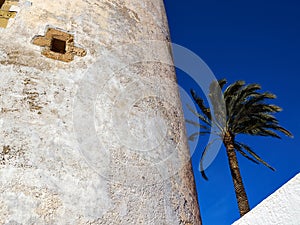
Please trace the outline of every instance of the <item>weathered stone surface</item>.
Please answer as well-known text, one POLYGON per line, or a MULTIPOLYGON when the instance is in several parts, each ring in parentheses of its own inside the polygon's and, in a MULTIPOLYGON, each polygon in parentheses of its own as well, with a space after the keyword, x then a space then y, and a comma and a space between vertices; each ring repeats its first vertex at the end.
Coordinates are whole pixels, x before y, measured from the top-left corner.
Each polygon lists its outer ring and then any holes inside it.
POLYGON ((168 42, 169 34, 162 0, 115 1, 109 0, 98 1, 94 0, 32 0, 31 2, 21 1, 16 9, 17 15, 14 19, 10 20, 6 29, 0 29, 0 144, 0 224, 154 224, 201 224, 186 139, 181 106, 168 42), (41 48, 33 44, 33 39, 38 35, 44 35, 48 28, 55 28, 74 35, 74 44, 88 52, 85 57, 76 57, 70 63, 48 58, 41 54, 41 48))

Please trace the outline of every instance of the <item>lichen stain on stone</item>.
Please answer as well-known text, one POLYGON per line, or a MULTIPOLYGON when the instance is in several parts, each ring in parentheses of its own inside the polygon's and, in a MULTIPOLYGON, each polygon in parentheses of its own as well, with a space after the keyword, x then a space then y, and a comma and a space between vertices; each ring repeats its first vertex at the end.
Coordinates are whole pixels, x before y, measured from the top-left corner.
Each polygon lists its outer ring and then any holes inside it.
POLYGON ((10 165, 19 168, 32 168, 30 167, 32 166, 28 165, 25 154, 25 149, 21 147, 12 146, 8 145, 4 145, 2 151, 0 154, 1 158, 0 163, 0 165, 5 166, 6 164, 6 166, 10 165))
POLYGON ((4 145, 3 147, 2 154, 4 154, 4 155, 9 153, 11 150, 10 146, 8 145, 4 145))
POLYGON ((26 78, 23 83, 24 84, 23 95, 25 96, 24 99, 24 101, 28 104, 30 112, 36 112, 39 114, 43 113, 40 111, 44 108, 42 107, 48 104, 40 101, 40 95, 46 95, 46 92, 40 93, 38 92, 36 87, 37 83, 32 81, 28 78, 26 78))
POLYGON ((18 112, 20 110, 16 109, 11 109, 5 108, 1 108, 1 113, 15 112, 18 112))
POLYGON ((5 55, 7 56, 2 60, 0 60, 0 65, 8 66, 11 65, 15 65, 27 67, 32 68, 37 68, 41 70, 42 71, 47 71, 51 70, 53 66, 52 67, 50 63, 40 59, 36 53, 32 51, 27 50, 24 46, 14 46, 15 48, 16 49, 6 50, 5 55), (22 51, 18 50, 14 50, 17 49, 22 49, 22 51), (32 58, 36 58, 33 61, 32 58))

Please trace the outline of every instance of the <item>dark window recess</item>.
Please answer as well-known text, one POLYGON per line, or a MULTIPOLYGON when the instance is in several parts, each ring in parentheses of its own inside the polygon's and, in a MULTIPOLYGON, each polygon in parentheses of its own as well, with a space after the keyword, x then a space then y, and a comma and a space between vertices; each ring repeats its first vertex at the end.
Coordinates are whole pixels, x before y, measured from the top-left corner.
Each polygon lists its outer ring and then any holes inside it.
POLYGON ((0 8, 2 8, 2 7, 5 2, 5 0, 0 0, 0 8))
POLYGON ((51 46, 50 49, 51 51, 63 54, 67 53, 66 52, 66 41, 61 40, 53 38, 51 42, 51 46))

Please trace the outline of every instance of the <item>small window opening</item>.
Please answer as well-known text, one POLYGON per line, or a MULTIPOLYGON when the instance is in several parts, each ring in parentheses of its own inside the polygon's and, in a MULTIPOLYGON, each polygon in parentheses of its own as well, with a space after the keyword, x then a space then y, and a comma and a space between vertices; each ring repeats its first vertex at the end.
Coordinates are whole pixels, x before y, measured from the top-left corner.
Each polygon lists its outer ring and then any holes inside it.
POLYGON ((51 42, 51 46, 50 49, 51 51, 63 54, 67 53, 66 52, 66 41, 61 40, 53 38, 51 42))
POLYGON ((0 0, 0 10, 5 2, 5 0, 0 0))

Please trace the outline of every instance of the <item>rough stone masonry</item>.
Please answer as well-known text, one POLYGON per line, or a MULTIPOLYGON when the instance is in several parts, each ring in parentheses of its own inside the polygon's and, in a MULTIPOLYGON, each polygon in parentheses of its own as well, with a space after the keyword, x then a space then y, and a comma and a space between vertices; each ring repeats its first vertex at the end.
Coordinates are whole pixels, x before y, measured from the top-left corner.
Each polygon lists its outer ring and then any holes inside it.
POLYGON ((201 224, 185 131, 183 117, 172 60, 167 22, 162 0, 18 0, 0 0, 0 208, 0 224, 12 225, 23 224, 51 225, 78 224, 145 224, 196 225, 201 224))

